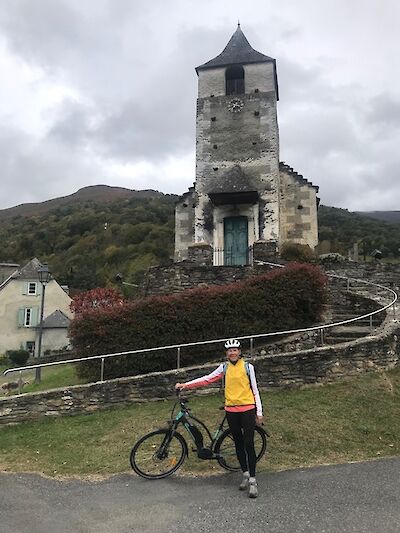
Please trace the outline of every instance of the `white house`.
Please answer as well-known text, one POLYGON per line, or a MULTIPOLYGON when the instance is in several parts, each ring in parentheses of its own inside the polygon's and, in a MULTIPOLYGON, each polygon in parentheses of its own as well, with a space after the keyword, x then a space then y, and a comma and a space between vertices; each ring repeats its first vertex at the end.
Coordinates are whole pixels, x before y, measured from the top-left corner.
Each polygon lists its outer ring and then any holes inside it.
MULTIPOLYGON (((38 347, 38 343, 42 287, 38 277, 38 269, 42 266, 38 259, 34 258, 23 267, 15 269, 0 285, 0 354, 4 354, 8 350, 25 349, 36 355, 38 347)), ((60 349, 69 345, 68 328, 72 313, 70 309, 71 298, 53 277, 46 285, 43 316, 42 355, 47 350, 60 349)))

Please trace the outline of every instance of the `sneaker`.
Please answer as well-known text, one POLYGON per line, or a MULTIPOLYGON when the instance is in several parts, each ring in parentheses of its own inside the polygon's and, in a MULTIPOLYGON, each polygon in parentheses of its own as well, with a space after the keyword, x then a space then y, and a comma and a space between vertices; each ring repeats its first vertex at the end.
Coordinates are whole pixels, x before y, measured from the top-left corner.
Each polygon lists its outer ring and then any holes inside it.
POLYGON ((257 482, 255 480, 253 481, 249 481, 249 498, 257 498, 258 494, 257 482))
POLYGON ((241 482, 239 486, 239 490, 243 491, 247 489, 249 481, 249 475, 244 474, 241 482))

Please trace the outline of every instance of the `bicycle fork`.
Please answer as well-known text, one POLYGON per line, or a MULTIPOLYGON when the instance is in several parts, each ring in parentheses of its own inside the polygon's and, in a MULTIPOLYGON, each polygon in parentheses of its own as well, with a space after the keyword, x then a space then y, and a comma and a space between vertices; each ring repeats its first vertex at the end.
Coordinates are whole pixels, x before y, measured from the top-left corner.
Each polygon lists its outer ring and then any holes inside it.
MULTIPOLYGON (((165 435, 164 439, 159 448, 155 454, 156 458, 160 460, 164 459, 168 457, 169 450, 169 446, 176 431, 177 427, 173 421, 169 425, 169 432, 165 435)), ((188 458, 188 453, 187 446, 186 447, 186 455, 188 458)))

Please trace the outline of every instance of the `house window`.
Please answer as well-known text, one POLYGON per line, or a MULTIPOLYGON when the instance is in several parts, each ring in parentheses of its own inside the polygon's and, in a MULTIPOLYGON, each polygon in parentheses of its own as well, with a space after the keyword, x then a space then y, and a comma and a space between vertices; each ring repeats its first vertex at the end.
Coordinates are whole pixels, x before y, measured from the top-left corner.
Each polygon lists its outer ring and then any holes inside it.
POLYGON ((28 285, 28 295, 36 295, 37 293, 37 283, 35 282, 29 282, 28 285))
POLYGON ((24 307, 19 309, 18 312, 17 319, 18 323, 18 327, 36 327, 38 324, 39 311, 39 307, 33 306, 35 307, 24 307))
POLYGON ((24 315, 24 326, 26 327, 30 327, 32 324, 33 312, 32 308, 25 308, 24 315))

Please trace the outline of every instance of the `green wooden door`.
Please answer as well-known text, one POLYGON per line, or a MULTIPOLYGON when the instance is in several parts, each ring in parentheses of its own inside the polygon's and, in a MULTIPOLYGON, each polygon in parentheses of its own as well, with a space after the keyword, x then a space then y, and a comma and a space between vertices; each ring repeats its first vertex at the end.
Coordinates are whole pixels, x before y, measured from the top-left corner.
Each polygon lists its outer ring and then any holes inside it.
POLYGON ((247 265, 248 241, 248 222, 247 217, 240 216, 238 217, 229 217, 224 219, 224 265, 247 265))

